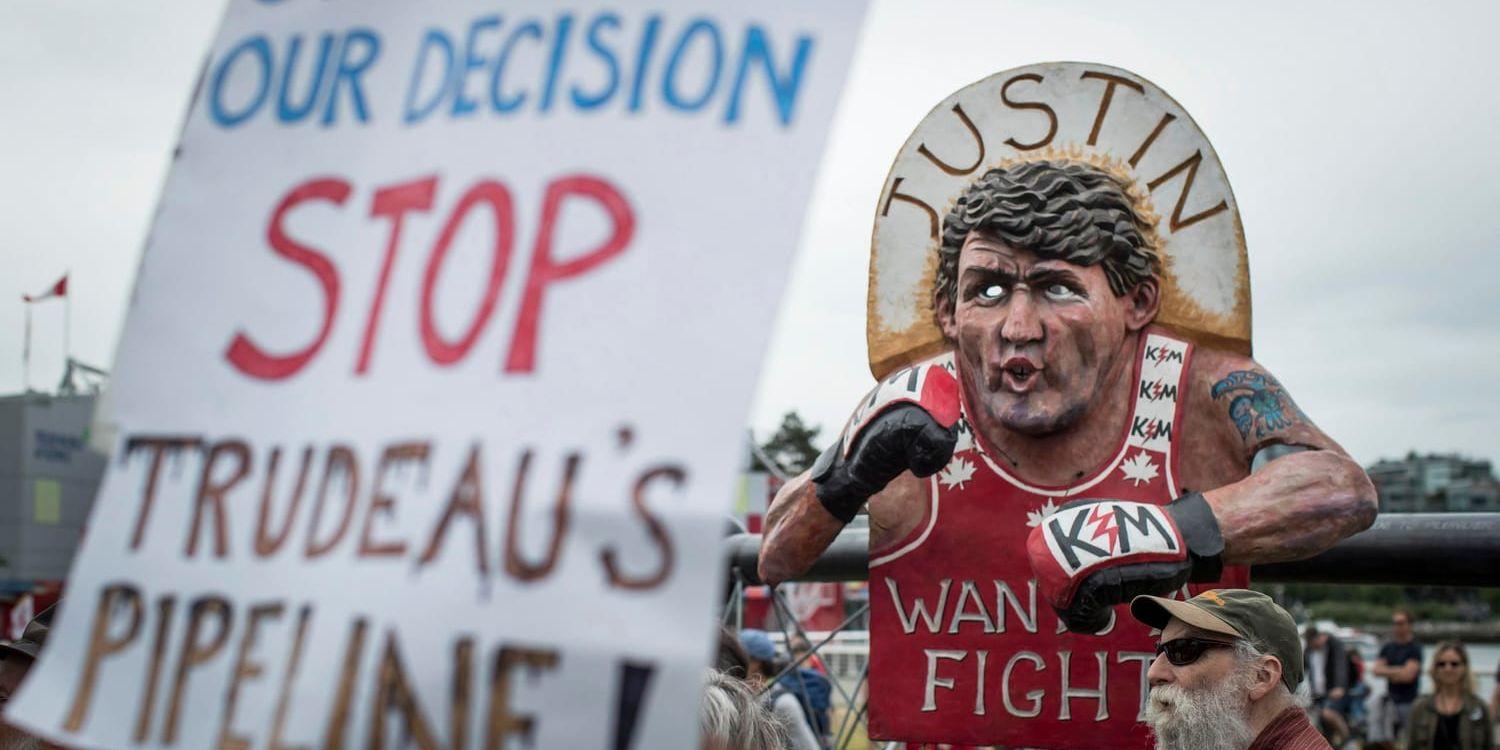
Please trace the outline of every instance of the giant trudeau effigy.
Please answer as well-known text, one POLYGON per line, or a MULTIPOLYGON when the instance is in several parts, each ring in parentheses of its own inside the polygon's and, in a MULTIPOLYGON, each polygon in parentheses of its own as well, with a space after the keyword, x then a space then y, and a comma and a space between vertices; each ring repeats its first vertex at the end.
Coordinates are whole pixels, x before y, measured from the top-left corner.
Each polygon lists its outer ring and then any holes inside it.
POLYGON ((760 562, 761 578, 773 584, 799 575, 863 507, 870 520, 870 736, 877 739, 1051 748, 1150 747, 1143 715, 1155 643, 1147 629, 1119 610, 1132 596, 1248 586, 1248 565, 1309 557, 1372 523, 1376 494, 1362 470, 1306 416, 1272 374, 1252 359, 1247 249, 1235 199, 1217 154, 1185 109, 1154 84, 1126 70, 1087 63, 1043 63, 997 73, 947 96, 922 120, 896 157, 875 212, 866 333, 875 387, 859 401, 839 438, 808 472, 786 484, 771 507, 760 562))

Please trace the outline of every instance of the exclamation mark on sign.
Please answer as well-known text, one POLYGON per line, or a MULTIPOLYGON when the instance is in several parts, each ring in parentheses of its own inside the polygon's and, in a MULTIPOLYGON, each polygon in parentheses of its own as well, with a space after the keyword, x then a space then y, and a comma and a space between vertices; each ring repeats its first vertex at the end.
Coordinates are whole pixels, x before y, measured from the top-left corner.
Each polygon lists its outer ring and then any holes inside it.
POLYGON ((619 690, 615 723, 614 741, 611 750, 630 750, 637 727, 637 722, 655 667, 648 662, 623 661, 620 666, 619 690))

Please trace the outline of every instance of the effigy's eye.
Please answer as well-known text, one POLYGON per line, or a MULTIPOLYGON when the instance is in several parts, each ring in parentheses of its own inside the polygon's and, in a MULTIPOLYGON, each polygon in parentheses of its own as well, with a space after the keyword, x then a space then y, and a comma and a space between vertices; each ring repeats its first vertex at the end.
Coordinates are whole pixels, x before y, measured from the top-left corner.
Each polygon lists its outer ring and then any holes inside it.
POLYGON ((1047 287, 1045 291, 1046 296, 1054 300, 1062 301, 1074 299, 1079 296, 1075 290, 1067 285, 1060 283, 1055 283, 1047 287))
POLYGON ((1004 296, 1006 292, 1006 288, 1000 284, 997 283, 985 285, 980 288, 977 296, 981 299, 986 300, 996 300, 1004 296))

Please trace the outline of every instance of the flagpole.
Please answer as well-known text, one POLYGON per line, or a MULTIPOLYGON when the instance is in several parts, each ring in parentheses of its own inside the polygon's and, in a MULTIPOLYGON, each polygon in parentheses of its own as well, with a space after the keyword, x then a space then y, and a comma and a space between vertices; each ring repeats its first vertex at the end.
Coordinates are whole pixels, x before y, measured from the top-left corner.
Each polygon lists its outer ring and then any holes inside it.
MULTIPOLYGON (((71 321, 71 294, 64 294, 65 310, 64 341, 64 351, 65 357, 64 368, 66 372, 68 363, 71 359, 70 341, 71 321)), ((66 274, 64 278, 68 278, 66 274)))
POLYGON ((29 301, 25 305, 25 328, 23 348, 23 393, 30 393, 29 369, 30 355, 32 307, 29 301))

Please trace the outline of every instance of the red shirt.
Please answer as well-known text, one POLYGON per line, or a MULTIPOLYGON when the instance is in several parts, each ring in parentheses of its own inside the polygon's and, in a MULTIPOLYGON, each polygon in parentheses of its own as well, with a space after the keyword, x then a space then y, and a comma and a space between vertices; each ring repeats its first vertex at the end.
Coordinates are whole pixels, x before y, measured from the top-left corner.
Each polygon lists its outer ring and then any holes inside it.
POLYGON ((1331 746, 1311 724, 1303 710, 1294 706, 1286 709, 1273 720, 1257 737, 1248 750, 1331 750, 1331 746))
MULTIPOLYGON (((1147 668, 1154 657, 1154 638, 1121 604, 1104 635, 1069 634, 1037 590, 1026 551, 1028 532, 1057 507, 1076 498, 1102 498, 1164 504, 1183 494, 1175 461, 1182 445, 1181 424, 1191 345, 1155 330, 1142 340, 1135 370, 1134 407, 1109 461, 1067 487, 1032 486, 1010 473, 998 455, 965 429, 950 465, 930 479, 927 515, 907 537, 870 553, 870 591, 869 734, 875 739, 1074 750, 1151 748, 1153 741, 1142 716, 1147 668)), ((920 393, 928 381, 952 376, 953 359, 949 354, 917 365, 911 375, 895 374, 886 382, 920 393)), ((1248 569, 1227 567, 1222 582, 1201 588, 1248 587, 1248 569)), ((1095 529, 1103 540, 1121 532, 1111 526, 1095 529)))

